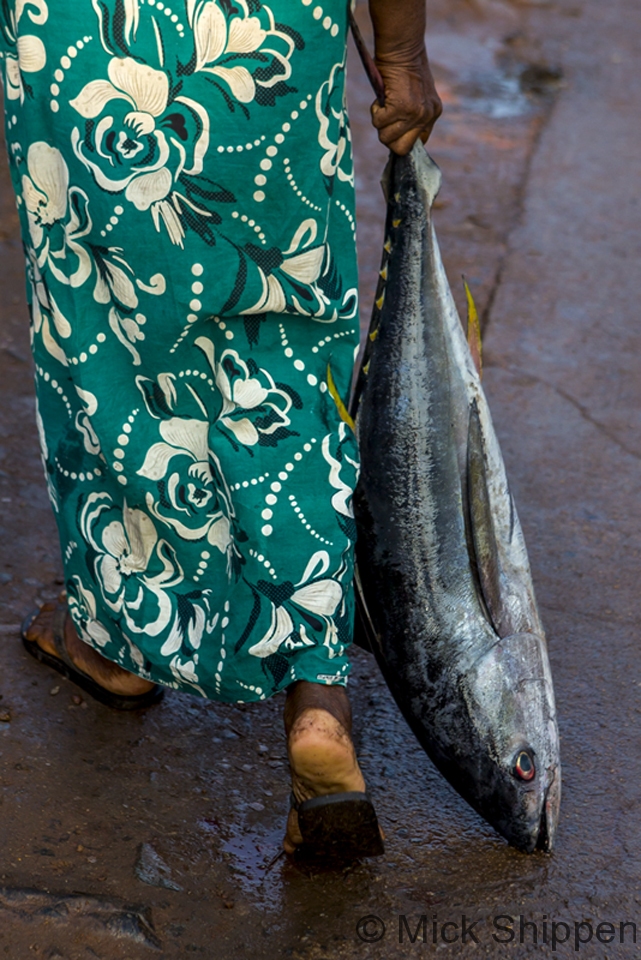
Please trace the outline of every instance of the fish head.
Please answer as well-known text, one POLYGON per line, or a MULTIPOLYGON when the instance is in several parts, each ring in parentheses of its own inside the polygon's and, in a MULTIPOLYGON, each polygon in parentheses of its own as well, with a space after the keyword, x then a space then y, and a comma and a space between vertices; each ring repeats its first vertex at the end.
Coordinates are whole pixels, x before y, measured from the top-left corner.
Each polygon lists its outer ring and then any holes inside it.
POLYGON ((473 784, 469 780, 467 794, 471 788, 476 794, 469 798, 482 815, 514 846, 526 852, 538 849, 551 851, 554 843, 560 803, 561 781, 559 742, 553 689, 545 640, 531 633, 519 633, 501 639, 479 658, 465 675, 464 687, 471 729, 469 747, 477 752, 468 768, 473 784))

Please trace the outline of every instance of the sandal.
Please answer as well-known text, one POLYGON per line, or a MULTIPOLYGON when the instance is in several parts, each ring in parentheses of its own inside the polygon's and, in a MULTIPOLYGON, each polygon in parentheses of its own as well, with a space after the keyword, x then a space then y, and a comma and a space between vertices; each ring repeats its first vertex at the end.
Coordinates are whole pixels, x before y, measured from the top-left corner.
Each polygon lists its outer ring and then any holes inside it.
POLYGON ((299 803, 291 794, 290 807, 298 812, 299 828, 304 842, 296 849, 296 856, 302 859, 315 858, 344 861, 384 855, 384 847, 375 810, 369 795, 362 792, 347 792, 316 797, 299 803))
POLYGON ((120 711, 128 711, 146 708, 159 702, 164 694, 163 688, 156 684, 148 693, 132 696, 121 695, 108 691, 73 663, 66 649, 65 628, 68 611, 66 603, 60 603, 54 613, 52 622, 53 638, 58 656, 47 653, 36 642, 27 638, 28 631, 40 612, 40 608, 34 609, 24 620, 21 627, 21 636, 24 647, 34 658, 55 670, 67 679, 71 681, 96 700, 104 705, 120 711))

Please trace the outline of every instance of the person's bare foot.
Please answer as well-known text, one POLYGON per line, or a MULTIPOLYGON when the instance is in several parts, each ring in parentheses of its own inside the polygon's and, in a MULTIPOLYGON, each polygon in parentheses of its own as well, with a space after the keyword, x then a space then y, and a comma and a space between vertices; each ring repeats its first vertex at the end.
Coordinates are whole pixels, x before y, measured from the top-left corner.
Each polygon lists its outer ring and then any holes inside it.
MULTIPOLYGON (((285 728, 292 779, 292 792, 299 803, 317 796, 354 791, 365 792, 365 782, 359 767, 351 737, 351 710, 345 687, 327 686, 301 681, 288 687, 284 715, 285 728)), ((297 812, 292 809, 289 813, 283 847, 289 855, 304 841, 299 828, 297 812)))
MULTIPOLYGON (((131 673, 104 657, 88 645, 78 636, 70 616, 67 615, 65 626, 65 642, 67 653, 74 664, 109 692, 123 696, 137 696, 146 693, 153 688, 154 684, 131 673)), ((43 651, 54 656, 58 656, 53 637, 53 617, 58 605, 57 601, 42 605, 40 612, 28 628, 26 635, 28 640, 35 641, 43 651)))

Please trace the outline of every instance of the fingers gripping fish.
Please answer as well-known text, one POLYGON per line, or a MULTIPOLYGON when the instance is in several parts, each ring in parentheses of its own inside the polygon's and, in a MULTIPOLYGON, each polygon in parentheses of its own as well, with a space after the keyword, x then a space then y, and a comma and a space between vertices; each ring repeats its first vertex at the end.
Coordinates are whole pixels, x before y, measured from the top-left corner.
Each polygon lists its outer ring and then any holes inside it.
POLYGON ((419 142, 407 157, 391 156, 384 179, 388 208, 383 261, 367 346, 354 400, 362 466, 354 503, 357 526, 357 592, 373 650, 400 709, 429 756, 458 792, 511 843, 524 851, 553 848, 560 798, 560 760, 554 696, 545 638, 535 600, 525 544, 481 382, 447 282, 431 218, 431 208, 440 185, 440 172, 419 142))

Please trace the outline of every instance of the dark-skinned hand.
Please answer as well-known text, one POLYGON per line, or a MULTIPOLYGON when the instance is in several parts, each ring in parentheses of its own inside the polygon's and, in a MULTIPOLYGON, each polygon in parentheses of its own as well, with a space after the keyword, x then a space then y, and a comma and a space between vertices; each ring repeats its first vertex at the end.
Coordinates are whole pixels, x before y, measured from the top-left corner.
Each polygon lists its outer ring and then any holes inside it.
POLYGON ((375 102, 371 107, 372 121, 378 131, 380 142, 401 156, 407 154, 419 137, 425 143, 428 139, 436 121, 442 113, 442 104, 435 87, 426 52, 422 50, 411 60, 402 60, 391 57, 375 59, 385 85, 385 106, 375 102))

